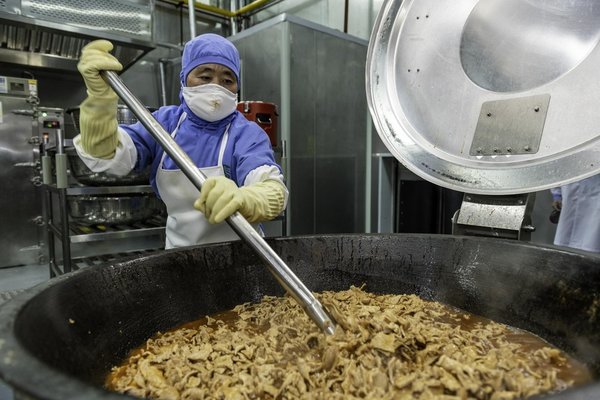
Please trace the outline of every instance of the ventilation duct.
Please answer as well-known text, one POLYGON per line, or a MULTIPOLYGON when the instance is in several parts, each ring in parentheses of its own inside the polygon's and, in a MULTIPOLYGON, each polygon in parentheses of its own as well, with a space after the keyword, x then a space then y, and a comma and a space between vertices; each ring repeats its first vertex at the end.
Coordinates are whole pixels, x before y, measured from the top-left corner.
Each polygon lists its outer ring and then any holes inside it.
POLYGON ((76 66, 82 47, 89 42, 96 39, 108 39, 116 46, 113 53, 121 62, 126 69, 154 47, 152 40, 152 17, 153 1, 115 0, 0 0, 0 59, 4 62, 60 70, 76 70, 76 66))

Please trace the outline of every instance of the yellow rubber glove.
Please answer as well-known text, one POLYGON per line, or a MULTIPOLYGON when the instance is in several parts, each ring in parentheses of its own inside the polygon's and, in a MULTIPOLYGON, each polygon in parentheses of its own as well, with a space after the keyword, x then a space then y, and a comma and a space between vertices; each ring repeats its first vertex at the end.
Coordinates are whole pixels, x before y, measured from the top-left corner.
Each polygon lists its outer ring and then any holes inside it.
POLYGON ((283 209, 285 196, 285 190, 282 184, 275 180, 269 180, 238 188, 235 182, 225 177, 209 177, 202 187, 200 197, 194 202, 194 207, 203 213, 210 223, 219 223, 238 211, 250 222, 257 222, 271 220, 281 213, 283 209))
POLYGON ((123 67, 119 61, 109 53, 113 48, 113 44, 106 40, 97 40, 89 43, 83 48, 78 65, 78 69, 84 80, 87 90, 88 98, 80 105, 80 121, 81 145, 88 154, 95 157, 109 159, 113 157, 118 144, 117 123, 117 106, 118 98, 116 94, 102 78, 99 73, 100 70, 120 71, 123 67))

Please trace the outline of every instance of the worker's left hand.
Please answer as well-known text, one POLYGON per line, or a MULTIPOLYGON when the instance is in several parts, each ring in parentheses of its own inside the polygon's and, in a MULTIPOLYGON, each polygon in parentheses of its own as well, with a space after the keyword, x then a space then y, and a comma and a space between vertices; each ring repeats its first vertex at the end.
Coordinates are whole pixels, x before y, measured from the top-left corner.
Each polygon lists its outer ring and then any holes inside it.
POLYGON ((203 213, 210 223, 219 223, 238 211, 250 222, 255 222, 269 220, 277 216, 282 211, 284 204, 284 188, 278 181, 268 180, 239 188, 234 181, 223 176, 208 178, 202 186, 200 197, 194 202, 194 207, 203 213))
POLYGON ((116 98, 116 94, 100 75, 100 71, 104 70, 109 71, 121 71, 124 66, 109 52, 113 49, 113 45, 110 41, 104 40, 95 40, 83 47, 77 67, 84 80, 87 90, 89 96, 101 98, 116 98))

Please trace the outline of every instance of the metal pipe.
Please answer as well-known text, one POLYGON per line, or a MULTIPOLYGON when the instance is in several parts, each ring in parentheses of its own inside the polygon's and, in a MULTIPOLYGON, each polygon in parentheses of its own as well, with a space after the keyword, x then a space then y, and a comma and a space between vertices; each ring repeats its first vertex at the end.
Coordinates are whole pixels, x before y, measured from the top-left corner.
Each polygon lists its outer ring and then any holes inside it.
MULTIPOLYGON (((335 324, 321 304, 295 275, 283 261, 238 211, 226 220, 229 225, 266 263, 270 271, 278 281, 300 305, 321 330, 327 334, 334 334, 335 324)), ((199 191, 206 178, 189 157, 177 144, 174 140, 154 118, 143 105, 129 90, 114 71, 101 71, 101 75, 139 120, 199 191)))
MULTIPOLYGON (((235 16, 235 13, 228 10, 213 6, 205 4, 200 3, 194 5, 195 8, 215 14, 223 16, 229 18, 235 16)), ((191 7, 188 0, 183 0, 183 3, 188 5, 189 9, 191 7)), ((179 2, 171 2, 175 4, 179 2)))
POLYGON ((67 273, 72 271, 71 253, 70 244, 70 237, 69 222, 67 202, 67 189, 58 189, 59 203, 60 216, 61 230, 61 235, 60 237, 62 249, 63 267, 63 273, 67 273))
MULTIPOLYGON (((231 35, 234 35, 238 33, 237 20, 236 16, 232 16, 230 19, 231 33, 231 35)), ((236 10, 238 5, 236 0, 231 0, 230 4, 230 8, 233 13, 235 14, 235 10, 236 10)))
POLYGON ((217 7, 204 4, 201 3, 193 5, 193 0, 183 0, 183 3, 188 5, 189 8, 196 8, 219 15, 229 18, 239 16, 252 11, 260 7, 273 0, 257 0, 237 10, 233 11, 228 10, 217 7))
POLYGON ((56 152, 55 156, 56 178, 56 186, 58 191, 60 220, 61 228, 61 233, 60 237, 62 249, 63 265, 63 273, 71 272, 71 259, 69 225, 67 202, 67 157, 64 151, 64 136, 61 129, 56 129, 56 152))
POLYGON ((372 122, 370 113, 367 109, 366 116, 366 153, 365 160, 366 158, 365 185, 365 233, 371 233, 372 228, 371 225, 372 196, 372 165, 373 161, 372 146, 372 122))
POLYGON ((249 12, 254 10, 271 1, 273 0, 257 0, 235 11, 235 15, 237 16, 242 15, 249 12))
MULTIPOLYGON (((245 17, 249 17, 254 15, 263 11, 284 1, 285 0, 271 0, 269 3, 263 4, 249 11, 244 12, 243 16, 245 17)), ((246 23, 250 23, 249 18, 244 18, 242 21, 246 23)), ((248 29, 249 26, 244 27, 248 29)))
MULTIPOLYGON (((279 127, 280 135, 281 139, 286 145, 283 149, 282 157, 286 157, 286 162, 284 168, 284 176, 289 188, 293 188, 294 183, 291 168, 288 168, 287 161, 291 152, 291 117, 292 113, 291 106, 291 58, 290 31, 289 24, 282 24, 281 34, 280 69, 280 79, 281 97, 279 127)), ((291 199, 288 199, 288 207, 285 214, 286 226, 289 234, 293 234, 292 217, 292 213, 290 205, 291 199)))
POLYGON ((165 65, 168 61, 164 59, 160 58, 158 62, 159 62, 159 69, 160 87, 161 103, 162 107, 167 105, 166 84, 166 78, 165 65))
POLYGON ((343 31, 344 33, 348 33, 348 16, 349 4, 349 0, 345 0, 344 9, 344 14, 343 31))
MULTIPOLYGON (((48 252, 49 268, 49 274, 51 278, 57 275, 52 267, 56 257, 55 252, 55 242, 53 233, 52 229, 53 227, 52 218, 53 220, 52 202, 51 198, 52 194, 48 189, 47 185, 44 192, 43 215, 46 231, 46 236, 48 252)), ((58 232, 57 235, 61 235, 58 232)))
POLYGON ((196 37, 196 30, 195 11, 195 7, 194 0, 188 0, 188 12, 189 16, 190 32, 190 40, 196 37))

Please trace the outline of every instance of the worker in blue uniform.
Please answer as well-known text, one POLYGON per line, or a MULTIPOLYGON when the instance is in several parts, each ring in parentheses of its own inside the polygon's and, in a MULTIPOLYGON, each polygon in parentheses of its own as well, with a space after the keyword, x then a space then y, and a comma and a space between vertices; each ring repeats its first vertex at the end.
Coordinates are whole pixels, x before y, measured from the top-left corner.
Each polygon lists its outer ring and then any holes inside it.
POLYGON ((78 67, 87 87, 87 97, 80 107, 80 134, 73 141, 80 157, 92 171, 122 175, 151 164, 150 185, 166 205, 168 215, 166 227, 166 248, 234 240, 239 238, 224 220, 238 210, 251 224, 272 219, 283 211, 287 202, 288 194, 280 167, 276 164, 268 136, 256 123, 249 121, 236 110, 240 63, 238 51, 230 41, 216 34, 203 34, 185 44, 182 57, 180 106, 162 106, 152 114, 208 178, 199 192, 139 121, 131 125, 117 125, 117 95, 104 81, 99 74, 100 70, 120 71, 122 66, 116 58, 109 53, 114 46, 106 40, 93 41, 83 48, 78 67))
POLYGON ((555 235, 554 244, 592 252, 600 253, 600 174, 556 188, 551 189, 554 209, 561 211, 555 235))

